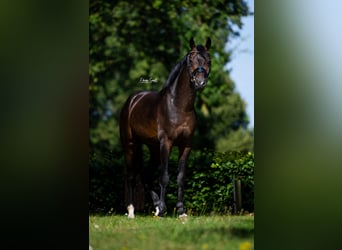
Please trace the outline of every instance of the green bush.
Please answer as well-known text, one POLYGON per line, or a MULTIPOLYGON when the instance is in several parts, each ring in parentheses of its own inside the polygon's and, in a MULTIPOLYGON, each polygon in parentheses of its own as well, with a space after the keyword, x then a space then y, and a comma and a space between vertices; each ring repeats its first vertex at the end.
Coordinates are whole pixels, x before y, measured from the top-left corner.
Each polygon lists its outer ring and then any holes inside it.
POLYGON ((89 209, 90 213, 100 213, 117 212, 121 212, 125 211, 124 196, 124 180, 123 157, 122 153, 109 150, 105 147, 96 147, 90 152, 89 165, 89 209))
MULTIPOLYGON (((242 207, 245 211, 254 212, 254 154, 250 152, 245 153, 239 152, 216 152, 205 149, 201 151, 192 151, 189 158, 185 182, 185 194, 184 203, 188 213, 194 214, 221 213, 227 213, 233 208, 234 202, 233 180, 234 176, 241 180, 242 196, 242 207)), ((90 163, 90 191, 89 196, 90 212, 121 213, 126 212, 124 201, 123 157, 122 153, 106 152, 99 150, 95 152, 91 152, 90 163)), ((177 163, 178 151, 174 149, 170 157, 169 166, 170 181, 167 190, 167 194, 166 201, 169 214, 175 213, 175 205, 177 201, 177 172, 178 168, 177 163)), ((153 210, 152 205, 147 201, 145 213, 153 210)), ((158 179, 156 181, 157 193, 159 192, 158 179)), ((145 157, 146 164, 149 157, 145 157)))
MULTIPOLYGON (((217 213, 225 213, 233 209, 234 201, 233 179, 238 177, 241 181, 242 199, 242 210, 251 212, 254 211, 254 154, 250 152, 245 153, 239 152, 215 152, 207 150, 201 151, 193 151, 190 157, 186 175, 185 198, 185 206, 188 211, 194 214, 202 214, 214 212, 217 213)), ((177 199, 177 185, 175 176, 171 176, 170 181, 167 198, 167 205, 173 207, 177 199)))

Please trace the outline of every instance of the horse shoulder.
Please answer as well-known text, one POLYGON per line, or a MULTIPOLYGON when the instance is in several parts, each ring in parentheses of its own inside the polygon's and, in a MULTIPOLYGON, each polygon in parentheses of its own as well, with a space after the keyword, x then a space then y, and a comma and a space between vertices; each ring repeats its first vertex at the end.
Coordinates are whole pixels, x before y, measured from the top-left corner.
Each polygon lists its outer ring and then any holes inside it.
POLYGON ((196 123, 196 117, 194 112, 192 112, 185 116, 183 121, 178 127, 182 134, 187 135, 192 135, 193 131, 194 131, 196 123))

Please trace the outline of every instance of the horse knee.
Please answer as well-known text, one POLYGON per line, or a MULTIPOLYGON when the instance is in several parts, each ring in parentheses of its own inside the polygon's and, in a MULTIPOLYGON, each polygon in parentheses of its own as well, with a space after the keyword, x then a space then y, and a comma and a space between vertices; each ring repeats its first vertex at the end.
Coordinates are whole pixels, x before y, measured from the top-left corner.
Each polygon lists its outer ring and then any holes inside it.
POLYGON ((168 173, 166 173, 162 176, 161 181, 161 185, 164 187, 166 187, 169 181, 169 177, 168 173))
POLYGON ((178 185, 183 185, 184 177, 184 173, 179 173, 177 177, 177 181, 178 185))

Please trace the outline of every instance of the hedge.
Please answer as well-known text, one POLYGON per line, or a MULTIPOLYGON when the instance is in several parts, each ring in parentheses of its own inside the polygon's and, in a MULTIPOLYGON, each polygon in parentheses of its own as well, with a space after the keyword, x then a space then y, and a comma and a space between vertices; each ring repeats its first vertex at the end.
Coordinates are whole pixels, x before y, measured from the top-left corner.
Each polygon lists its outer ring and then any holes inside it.
MULTIPOLYGON (((231 213, 234 205, 233 177, 241 179, 242 196, 242 207, 245 212, 254 212, 254 154, 250 152, 216 152, 205 149, 200 151, 192 151, 189 158, 186 172, 184 205, 187 212, 195 215, 213 213, 231 213)), ((89 205, 90 213, 125 213, 126 211, 124 200, 123 157, 122 153, 109 151, 100 149, 90 152, 90 178, 89 205)), ((170 181, 167 190, 166 204, 168 209, 168 213, 174 214, 177 197, 177 159, 178 151, 174 149, 170 157, 169 166, 170 181)), ((150 213, 154 209, 148 198, 144 210, 139 212, 150 213)), ((156 179, 156 187, 158 187, 155 191, 159 192, 158 177, 156 179)), ((145 149, 145 163, 147 163, 148 157, 147 151, 145 149)))

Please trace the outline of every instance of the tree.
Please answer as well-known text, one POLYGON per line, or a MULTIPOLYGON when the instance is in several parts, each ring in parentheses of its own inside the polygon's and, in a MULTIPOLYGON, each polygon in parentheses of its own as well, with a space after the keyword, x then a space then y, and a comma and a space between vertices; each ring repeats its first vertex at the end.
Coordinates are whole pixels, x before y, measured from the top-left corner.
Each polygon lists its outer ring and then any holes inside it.
POLYGON ((197 97, 196 107, 199 120, 194 144, 195 148, 208 147, 221 150, 252 150, 254 140, 250 138, 244 147, 234 148, 234 133, 249 135, 246 127, 248 120, 245 110, 245 103, 238 94, 234 92, 234 84, 224 66, 230 59, 231 52, 224 49, 227 39, 239 35, 237 29, 242 27, 241 17, 249 14, 247 4, 241 0, 219 1, 195 1, 191 2, 179 0, 168 2, 159 0, 139 1, 117 1, 95 0, 90 2, 90 37, 89 41, 90 61, 89 67, 90 81, 89 89, 90 95, 89 115, 90 119, 90 148, 106 144, 113 150, 120 150, 118 127, 118 119, 121 107, 128 95, 137 90, 146 89, 160 90, 172 68, 186 53, 189 49, 188 41, 192 35, 197 43, 204 43, 207 37, 211 37, 213 45, 211 49, 212 67, 208 85, 197 97), (139 82, 141 78, 148 79, 151 77, 158 82, 148 84, 139 82))
POLYGON ((212 46, 210 50, 212 66, 208 84, 202 92, 197 95, 196 108, 198 119, 194 141, 194 149, 201 149, 205 148, 222 151, 242 151, 253 150, 253 137, 251 132, 247 130, 248 118, 245 111, 245 104, 239 94, 234 91, 235 87, 229 76, 229 72, 223 68, 230 60, 231 51, 225 51, 225 45, 228 39, 239 36, 238 29, 242 28, 241 17, 249 14, 247 5, 243 0, 203 1, 195 1, 189 2, 184 0, 166 1, 157 0, 137 1, 124 1, 92 0, 90 4, 89 27, 90 31, 89 44, 89 99, 90 155, 89 159, 90 173, 90 190, 89 194, 90 210, 94 211, 100 208, 124 208, 123 199, 123 164, 122 151, 119 140, 119 117, 121 108, 129 95, 138 90, 160 90, 172 69, 176 64, 189 50, 189 37, 194 37, 197 44, 204 44, 208 36, 212 39, 212 46), (147 79, 152 78, 158 82, 148 83, 141 82, 140 78, 147 79))

